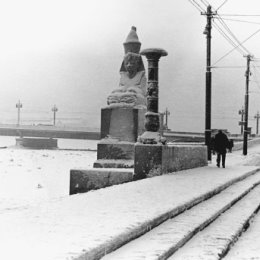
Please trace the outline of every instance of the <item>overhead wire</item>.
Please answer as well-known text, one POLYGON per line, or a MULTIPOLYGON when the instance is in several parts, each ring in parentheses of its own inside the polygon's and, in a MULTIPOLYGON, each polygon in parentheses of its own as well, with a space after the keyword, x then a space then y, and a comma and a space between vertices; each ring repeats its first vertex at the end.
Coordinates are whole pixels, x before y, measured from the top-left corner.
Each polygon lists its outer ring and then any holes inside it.
MULTIPOLYGON (((255 22, 243 20, 234 19, 224 18, 222 16, 222 20, 232 21, 239 22, 247 23, 254 24, 260 24, 260 22, 255 22)), ((215 19, 220 19, 217 17, 215 17, 215 19)))
POLYGON ((200 0, 201 3, 204 4, 205 8, 206 7, 210 4, 205 0, 200 0))
POLYGON ((198 4, 199 3, 194 0, 189 0, 189 2, 191 2, 197 9, 198 10, 201 12, 202 11, 206 11, 198 4))
POLYGON ((224 58, 236 49, 241 45, 251 38, 260 31, 260 28, 252 34, 242 42, 236 46, 227 53, 217 60, 213 65, 214 65, 224 58))
POLYGON ((225 0, 216 10, 216 12, 225 4, 228 0, 225 0))
MULTIPOLYGON (((243 56, 250 53, 250 51, 242 45, 242 44, 238 39, 227 25, 217 13, 214 9, 215 15, 214 13, 216 19, 217 16, 220 25, 218 25, 213 19, 213 25, 226 40, 234 47, 230 53, 235 49, 240 52, 243 56), (223 28, 223 29, 221 28, 222 26, 223 28)), ((209 5, 209 2, 205 0, 200 0, 205 6, 209 5)), ((227 54, 223 56, 218 60, 213 65, 220 61, 221 60, 228 55, 230 54, 228 52, 227 54)), ((225 0, 223 3, 217 10, 225 3, 227 2, 225 0)))
POLYGON ((260 14, 254 15, 239 14, 238 14, 219 14, 222 16, 238 16, 251 17, 255 17, 260 16, 260 14))
POLYGON ((201 8, 199 8, 194 4, 192 0, 188 0, 199 12, 203 11, 199 9, 201 8))
MULTIPOLYGON (((226 34, 218 24, 214 21, 213 20, 213 25, 226 40, 234 47, 236 46, 236 43, 226 34)), ((244 55, 245 53, 244 51, 239 48, 238 47, 238 52, 239 50, 240 54, 244 55)))
POLYGON ((245 68, 245 66, 211 66, 210 68, 216 69, 223 68, 239 68, 237 69, 241 68, 245 68))
MULTIPOLYGON (((251 53, 243 44, 252 37, 260 31, 260 29, 259 29, 243 41, 243 42, 239 41, 239 40, 225 22, 219 14, 214 10, 216 20, 220 23, 218 24, 214 19, 212 24, 218 31, 233 47, 231 50, 217 60, 213 65, 213 66, 223 59, 236 49, 241 55, 245 56, 250 54, 251 53)), ((202 7, 197 1, 193 0, 189 0, 189 2, 195 6, 197 10, 201 11, 205 11, 202 7)), ((210 3, 206 0, 200 0, 201 3, 206 6, 210 5, 210 3)), ((227 1, 225 1, 215 10, 219 10, 227 1)), ((245 16, 257 16, 255 15, 242 15, 245 16)))
POLYGON ((227 31, 233 38, 241 47, 243 49, 244 49, 245 52, 249 54, 251 52, 246 48, 244 47, 235 35, 228 26, 222 19, 220 15, 216 14, 216 16, 217 16, 219 20, 218 20, 227 31))
MULTIPOLYGON (((242 54, 244 57, 247 53, 247 55, 251 54, 251 53, 243 44, 250 39, 260 31, 260 29, 257 30, 243 41, 241 42, 235 35, 229 27, 225 22, 224 20, 228 20, 232 21, 248 23, 253 24, 260 24, 260 23, 242 20, 222 18, 222 16, 260 16, 260 15, 244 15, 234 14, 230 15, 224 14, 221 15, 216 12, 228 1, 226 0, 216 9, 213 19, 214 18, 212 24, 218 31, 233 47, 230 51, 217 60, 213 65, 214 65, 223 59, 236 49, 240 54, 242 54), (214 19, 215 19, 219 22, 214 22, 216 21, 214 19)), ((221 66, 223 67, 215 66, 211 66, 211 68, 245 68, 245 66, 221 66)), ((193 1, 189 0, 199 11, 206 11, 194 0, 193 1)), ((211 4, 206 0, 200 0, 200 2, 206 7, 211 4)), ((225 116, 222 116, 222 117, 218 119, 237 119, 237 118, 225 116)), ((255 77, 258 88, 260 89, 260 84, 257 77, 254 72, 254 77, 255 77)), ((217 115, 213 115, 213 118, 217 119, 218 117, 217 115)), ((254 70, 256 71, 257 66, 253 65, 254 70)), ((254 59, 255 62, 260 61, 260 59, 254 59)), ((248 118, 248 120, 253 120, 250 118, 248 118)))
MULTIPOLYGON (((244 68, 247 66, 210 66, 210 68, 216 69, 221 68, 244 68)), ((260 66, 254 66, 259 68, 260 68, 260 66)))
POLYGON ((252 63, 253 70, 254 68, 255 73, 253 73, 253 77, 255 78, 255 83, 256 83, 258 88, 260 89, 260 83, 257 76, 257 71, 259 71, 255 65, 253 64, 252 63))

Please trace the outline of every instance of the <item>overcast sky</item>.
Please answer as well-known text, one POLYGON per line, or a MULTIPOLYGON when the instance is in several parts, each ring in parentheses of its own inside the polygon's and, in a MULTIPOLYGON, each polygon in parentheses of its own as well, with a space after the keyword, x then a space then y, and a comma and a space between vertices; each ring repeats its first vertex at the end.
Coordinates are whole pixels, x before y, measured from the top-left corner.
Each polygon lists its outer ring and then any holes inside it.
MULTIPOLYGON (((159 84, 160 106, 162 112, 167 106, 170 111, 169 126, 172 130, 204 131, 205 123, 205 85, 206 39, 203 33, 207 19, 187 0, 129 0, 9 0, 0 2, 0 110, 5 111, 15 111, 15 104, 20 98, 24 110, 37 111, 49 111, 54 104, 58 105, 59 113, 63 111, 85 112, 91 123, 98 127, 100 123, 100 109, 106 105, 106 99, 110 92, 118 86, 120 66, 123 58, 123 43, 133 25, 137 27, 137 33, 142 44, 142 49, 152 47, 163 48, 170 54, 160 60, 159 84)), ((227 128, 234 132, 239 132, 238 122, 239 118, 238 111, 244 103, 245 83, 245 68, 213 69, 212 104, 212 128, 227 128)), ((260 29, 260 16, 222 16, 223 18, 255 22, 259 24, 246 23, 237 21, 224 20, 232 32, 242 42, 255 32, 260 29)), ((260 14, 260 0, 229 0, 218 10, 218 14, 260 14)), ((260 108, 260 83, 253 82, 260 77, 260 63, 253 63, 250 87, 250 115, 251 119, 260 108)), ((213 26, 212 33, 212 64, 232 49, 232 45, 213 26)), ((215 65, 217 66, 246 66, 246 60, 240 52, 235 50, 215 65)), ((256 58, 260 58, 260 32, 243 44, 256 58)), ((225 0, 209 0, 216 10, 225 0)), ((196 0, 202 8, 206 8, 202 0, 196 0)), ((255 129, 255 121, 250 121, 250 125, 255 129)), ((145 67, 148 62, 144 59, 145 67)))

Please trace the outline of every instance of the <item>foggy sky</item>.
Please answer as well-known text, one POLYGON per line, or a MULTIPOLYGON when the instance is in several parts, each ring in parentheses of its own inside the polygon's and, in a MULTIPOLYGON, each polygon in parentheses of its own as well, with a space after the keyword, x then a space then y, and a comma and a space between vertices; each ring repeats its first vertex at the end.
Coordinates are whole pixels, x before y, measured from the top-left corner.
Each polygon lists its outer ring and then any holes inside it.
MULTIPOLYGON (((169 126, 172 130, 195 131, 204 131, 205 123, 205 80, 206 58, 206 39, 203 33, 207 19, 187 0, 134 0, 130 1, 120 0, 15 0, 0 3, 0 29, 1 33, 0 48, 0 110, 16 113, 15 105, 19 98, 22 102, 24 111, 49 111, 55 103, 60 111, 84 112, 92 125, 98 128, 100 123, 100 109, 106 105, 106 99, 110 92, 118 86, 120 66, 124 55, 123 44, 132 26, 137 26, 137 33, 142 44, 142 49, 153 47, 165 48, 169 55, 160 59, 159 83, 160 111, 164 111, 167 106, 170 111, 169 126)), ((240 132, 238 111, 244 103, 245 85, 245 67, 240 69, 213 69, 212 90, 212 128, 226 128, 235 133, 240 132)), ((219 10, 219 14, 260 14, 260 3, 256 0, 241 1, 230 0, 219 10)), ((212 34, 212 64, 233 48, 213 27, 212 34)), ((241 42, 259 29, 260 25, 230 21, 225 22, 241 42)), ((253 117, 260 108, 260 88, 253 80, 250 84, 249 119, 253 117)), ((235 50, 215 66, 246 66, 246 59, 235 50)), ((260 58, 260 32, 244 44, 256 58, 260 58)), ((260 17, 231 17, 235 19, 260 22, 260 17)), ((260 68, 252 69, 252 80, 260 79, 260 68)), ((215 9, 222 4, 224 0, 209 1, 215 9)), ((255 130, 255 121, 250 119, 249 123, 255 130)), ((201 1, 197 0, 204 9, 206 8, 201 1)), ((146 68, 148 62, 143 58, 146 68)))

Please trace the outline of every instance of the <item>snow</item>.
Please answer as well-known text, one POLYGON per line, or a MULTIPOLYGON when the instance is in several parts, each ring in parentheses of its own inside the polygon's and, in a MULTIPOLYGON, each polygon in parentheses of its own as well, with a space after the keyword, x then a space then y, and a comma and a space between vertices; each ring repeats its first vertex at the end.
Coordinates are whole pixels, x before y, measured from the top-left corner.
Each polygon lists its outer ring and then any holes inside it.
MULTIPOLYGON (((254 189, 241 200, 240 200, 235 204, 227 211, 225 212, 210 225, 205 229, 201 231, 194 237, 190 240, 171 257, 168 259, 171 260, 175 259, 178 260, 198 259, 203 260, 215 260, 217 256, 221 259, 221 257, 226 250, 230 242, 231 241, 238 237, 248 219, 250 219, 254 211, 255 211, 259 203, 260 187, 258 186, 254 189)), ((238 258, 229 258, 234 260, 238 258)))
POLYGON ((228 254, 224 259, 227 260, 234 260, 232 259, 241 260, 253 259, 255 260, 260 259, 260 245, 259 241, 260 233, 260 214, 258 213, 253 219, 250 225, 248 230, 243 234, 242 235, 237 242, 231 249, 228 254))
POLYGON ((39 150, 19 149, 9 145, 11 139, 14 144, 14 138, 6 140, 11 137, 1 137, 0 146, 8 146, 8 148, 0 149, 0 173, 1 177, 0 188, 0 242, 1 246, 0 259, 20 259, 24 260, 41 259, 47 260, 62 259, 70 259, 80 253, 104 244, 113 238, 133 230, 141 223, 148 223, 153 218, 187 202, 191 199, 216 187, 254 167, 245 167, 241 165, 260 165, 260 145, 249 149, 248 156, 241 156, 241 150, 227 155, 226 169, 215 167, 215 160, 207 167, 198 168, 177 173, 148 179, 89 192, 85 194, 68 195, 69 187, 69 170, 73 168, 91 168, 93 163, 96 159, 96 152, 80 150, 88 148, 86 143, 83 148, 78 146, 82 143, 72 139, 70 145, 63 141, 63 148, 72 150, 39 150))
MULTIPOLYGON (((162 259, 171 252, 176 251, 179 246, 185 243, 199 230, 206 226, 213 220, 220 215, 246 191, 252 188, 255 183, 259 182, 260 176, 260 172, 259 172, 247 178, 243 182, 239 182, 226 189, 220 193, 205 201, 204 201, 179 215, 166 221, 141 237, 131 241, 114 252, 106 256, 101 260, 112 260, 135 259, 162 259)), ((189 255, 193 256, 199 252, 202 260, 202 254, 208 251, 206 246, 201 247, 202 243, 197 243, 198 247, 195 253, 189 250, 189 255)), ((174 260, 179 251, 183 251, 187 244, 174 254, 174 260)), ((239 214, 236 211, 236 216, 241 214, 241 208, 239 208, 239 214)), ((201 232, 194 237, 195 242, 197 238, 201 232)), ((191 258, 186 259, 201 259, 197 257, 191 258)), ((185 259, 182 253, 180 259, 185 259)), ((216 233, 214 231, 211 237, 213 237, 216 233)), ((206 259, 211 259, 207 254, 206 259)), ((230 234, 224 234, 230 238, 230 234)), ((248 214, 253 214, 250 210, 248 214)), ((234 232, 232 229, 230 233, 234 232)))
POLYGON ((0 211, 4 209, 9 209, 23 207, 27 205, 34 205, 43 201, 47 201, 55 198, 67 196, 69 195, 69 177, 70 169, 75 168, 91 168, 96 158, 96 152, 81 150, 84 149, 92 149, 96 148, 97 141, 71 140, 60 139, 58 142, 59 147, 65 149, 80 149, 78 150, 39 150, 21 149, 14 146, 15 142, 15 137, 0 137, 0 146, 3 147, 7 146, 8 148, 0 149, 0 175, 1 179, 0 186, 0 211))

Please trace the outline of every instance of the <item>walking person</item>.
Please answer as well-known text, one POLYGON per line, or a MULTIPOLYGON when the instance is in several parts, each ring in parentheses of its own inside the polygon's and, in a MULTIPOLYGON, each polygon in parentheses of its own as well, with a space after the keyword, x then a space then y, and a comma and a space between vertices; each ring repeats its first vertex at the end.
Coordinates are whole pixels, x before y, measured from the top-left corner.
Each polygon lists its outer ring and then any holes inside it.
POLYGON ((217 134, 215 136, 215 143, 214 141, 215 150, 217 154, 217 166, 220 167, 220 163, 222 162, 222 167, 225 168, 225 164, 227 148, 229 147, 229 141, 227 136, 226 136, 220 129, 217 134))

